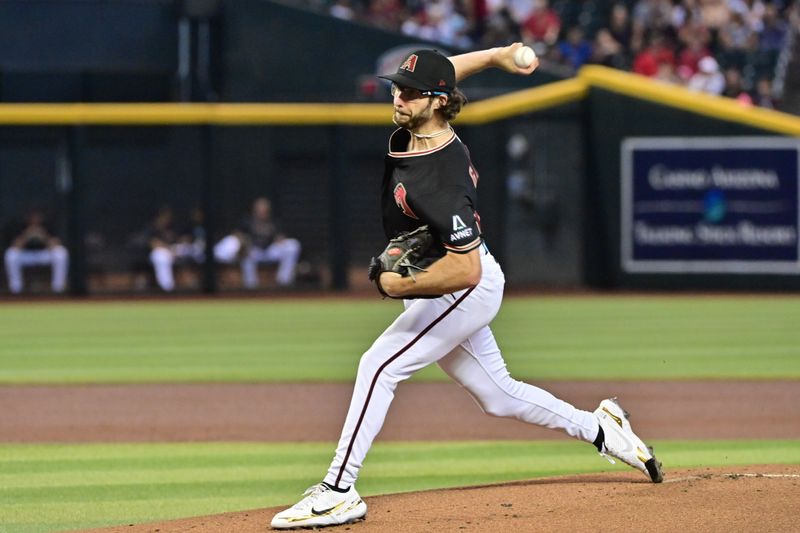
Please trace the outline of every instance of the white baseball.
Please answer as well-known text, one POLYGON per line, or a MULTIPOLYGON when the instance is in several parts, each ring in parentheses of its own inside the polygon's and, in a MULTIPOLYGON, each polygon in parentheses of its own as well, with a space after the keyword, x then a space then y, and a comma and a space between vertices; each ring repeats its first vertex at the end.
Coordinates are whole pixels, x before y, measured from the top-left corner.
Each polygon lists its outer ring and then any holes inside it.
POLYGON ((522 68, 526 68, 530 66, 536 57, 536 55, 533 49, 527 46, 522 46, 515 51, 514 58, 514 62, 518 67, 522 68))

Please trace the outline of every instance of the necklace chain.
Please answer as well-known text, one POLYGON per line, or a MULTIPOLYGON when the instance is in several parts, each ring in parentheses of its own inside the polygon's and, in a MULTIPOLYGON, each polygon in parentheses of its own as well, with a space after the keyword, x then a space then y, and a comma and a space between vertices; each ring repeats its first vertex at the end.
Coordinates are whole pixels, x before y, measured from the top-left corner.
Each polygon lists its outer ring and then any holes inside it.
POLYGON ((449 126, 447 128, 431 134, 420 134, 412 132, 410 133, 415 137, 421 139, 429 139, 437 137, 442 135, 452 130, 449 126))

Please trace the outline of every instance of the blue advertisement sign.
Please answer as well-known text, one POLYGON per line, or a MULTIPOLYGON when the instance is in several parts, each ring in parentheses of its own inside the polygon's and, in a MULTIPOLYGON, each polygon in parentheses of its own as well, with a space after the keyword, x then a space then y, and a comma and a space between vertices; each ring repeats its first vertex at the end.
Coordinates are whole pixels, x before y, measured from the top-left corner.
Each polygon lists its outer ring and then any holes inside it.
POLYGON ((800 212, 798 208, 800 201, 800 140, 774 137, 740 137, 718 138, 701 137, 697 138, 635 138, 625 140, 622 147, 621 228, 622 269, 632 273, 800 273, 800 212))

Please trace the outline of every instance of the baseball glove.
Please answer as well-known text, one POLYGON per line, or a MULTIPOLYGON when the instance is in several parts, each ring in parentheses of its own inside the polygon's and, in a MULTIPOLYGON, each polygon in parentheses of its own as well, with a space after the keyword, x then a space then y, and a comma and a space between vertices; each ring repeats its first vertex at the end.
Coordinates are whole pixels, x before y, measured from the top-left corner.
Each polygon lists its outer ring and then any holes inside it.
POLYGON ((369 267, 369 279, 375 282, 379 291, 384 297, 388 296, 380 285, 380 273, 385 272, 394 272, 414 278, 414 272, 424 271, 424 267, 419 265, 421 260, 433 241, 433 237, 426 224, 410 232, 405 232, 392 239, 380 255, 371 259, 369 267))

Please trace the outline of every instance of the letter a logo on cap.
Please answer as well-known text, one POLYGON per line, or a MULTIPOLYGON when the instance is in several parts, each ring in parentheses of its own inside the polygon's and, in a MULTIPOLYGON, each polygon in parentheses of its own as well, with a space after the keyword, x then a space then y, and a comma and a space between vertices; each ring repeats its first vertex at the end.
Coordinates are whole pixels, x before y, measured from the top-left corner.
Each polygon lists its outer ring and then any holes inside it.
POLYGON ((399 70, 405 69, 411 72, 414 72, 418 58, 417 54, 413 54, 409 56, 399 68, 399 70))

